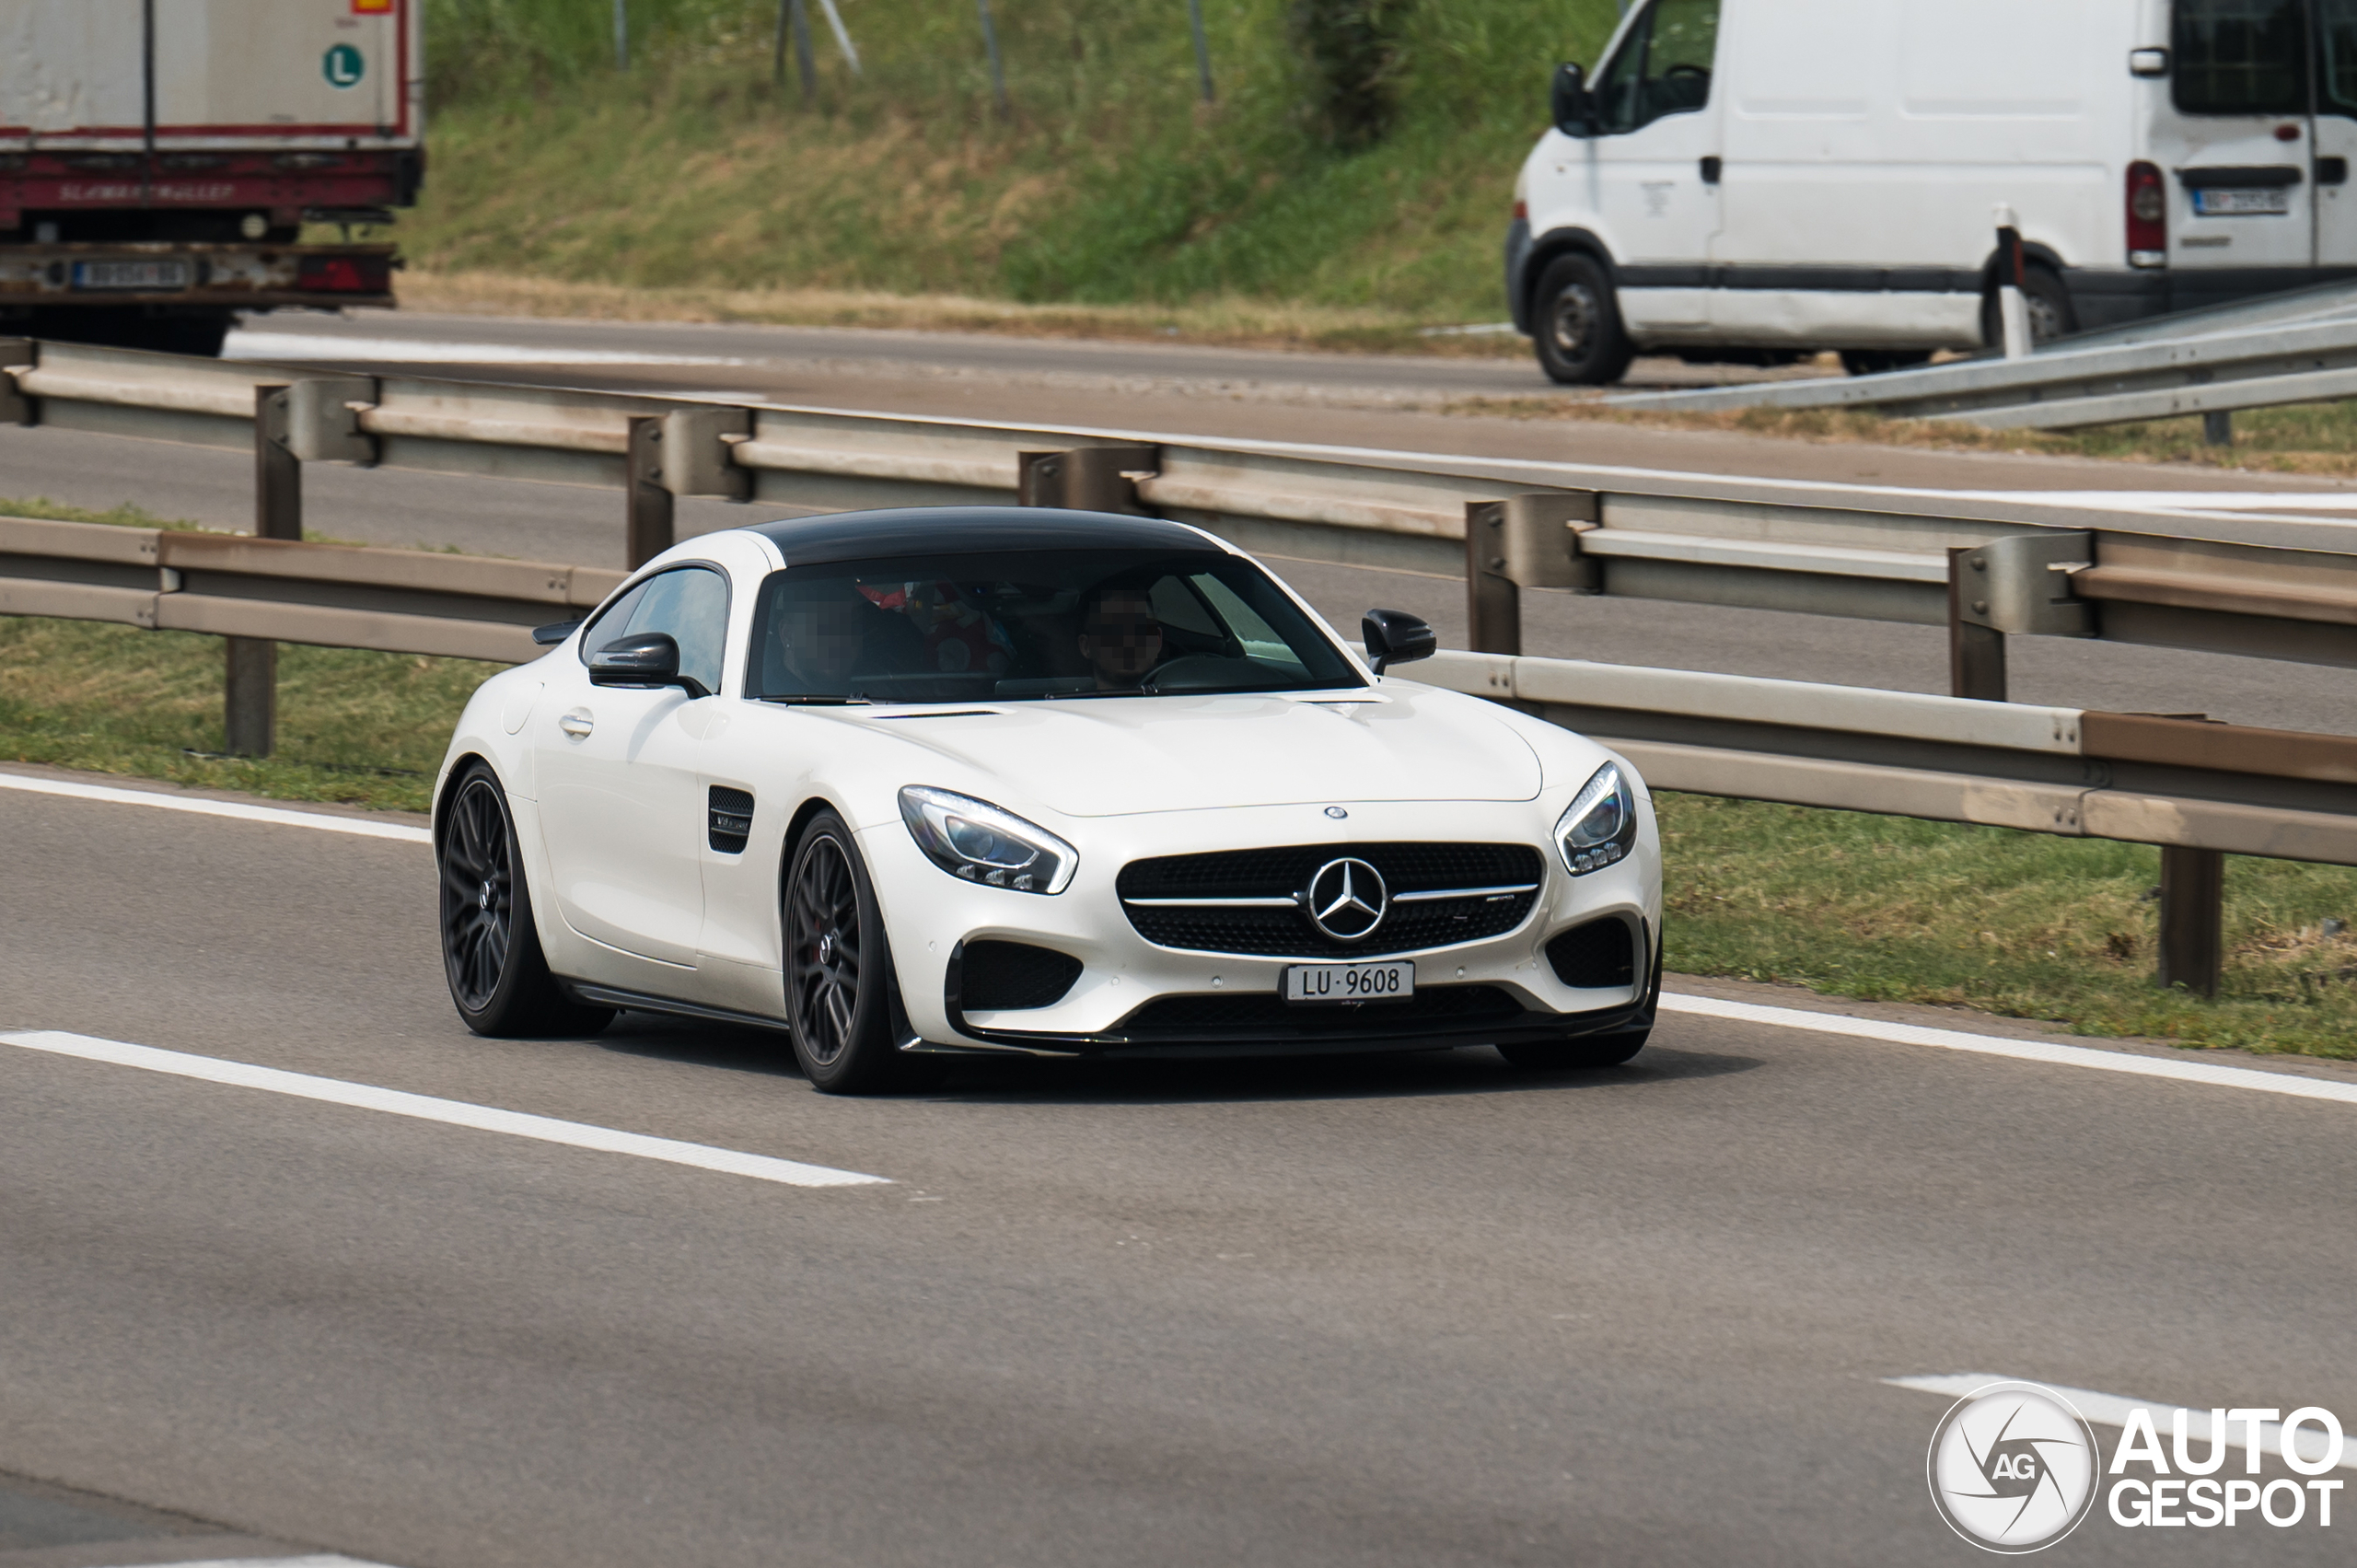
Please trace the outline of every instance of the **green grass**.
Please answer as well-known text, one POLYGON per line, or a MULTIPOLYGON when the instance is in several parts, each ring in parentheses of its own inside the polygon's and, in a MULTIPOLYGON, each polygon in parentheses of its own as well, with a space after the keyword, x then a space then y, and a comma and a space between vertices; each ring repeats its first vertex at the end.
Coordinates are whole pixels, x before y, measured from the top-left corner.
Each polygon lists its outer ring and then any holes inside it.
POLYGON ((1498 254, 1516 168, 1544 124, 1548 74, 1560 58, 1593 59, 1615 16, 1614 0, 1497 0, 1479 7, 1397 3, 1399 117, 1373 147, 1345 152, 1322 133, 1289 18, 1295 0, 1204 0, 1219 102, 1198 104, 1185 7, 1176 0, 1001 0, 994 6, 1013 112, 993 110, 974 7, 929 0, 844 0, 865 72, 853 78, 819 21, 820 94, 814 108, 770 83, 771 0, 633 0, 640 54, 628 76, 614 73, 602 8, 547 0, 431 0, 432 171, 421 207, 397 228, 408 255, 434 273, 502 273, 643 286, 872 290, 1105 304, 1254 299, 1373 309, 1434 321, 1494 319, 1504 315, 1498 254))
MULTIPOLYGON (((345 803, 389 809, 427 810, 432 779, 465 699, 498 665, 284 645, 279 650, 276 755, 261 760, 224 758, 225 654, 220 638, 110 624, 0 616, 0 759, 151 778, 294 800, 345 803)), ((40 498, 0 499, 0 515, 191 531, 194 522, 160 517, 127 503, 104 512, 63 505, 40 498)))
POLYGON ((2152 847, 1699 796, 1659 796, 1665 842, 1667 959, 1673 970, 1801 984, 1830 995, 1968 1006, 2003 1016, 2049 1020, 2084 1034, 2154 1036, 2188 1044, 2357 1057, 2357 930, 2326 931, 2328 920, 2357 924, 2357 870, 2235 857, 2227 860, 2224 982, 2216 1003, 2154 986, 2159 853, 2152 847))

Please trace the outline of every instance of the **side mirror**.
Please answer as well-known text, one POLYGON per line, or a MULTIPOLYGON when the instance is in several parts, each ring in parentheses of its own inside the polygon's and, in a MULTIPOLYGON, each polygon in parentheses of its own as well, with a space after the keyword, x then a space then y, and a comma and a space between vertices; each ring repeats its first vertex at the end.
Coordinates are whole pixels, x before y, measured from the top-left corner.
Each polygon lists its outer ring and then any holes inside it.
POLYGON ((1426 621, 1405 611, 1377 609, 1369 610, 1362 620, 1362 633, 1367 655, 1376 675, 1385 674, 1388 666, 1430 657, 1436 650, 1436 636, 1426 621))
POLYGON ((613 687, 679 687, 695 699, 712 694, 700 682, 679 672, 679 654, 676 640, 668 633, 651 633, 624 637, 593 652, 587 664, 592 685, 613 687))
POLYGON ((1564 63, 1557 67, 1552 79, 1550 97, 1550 116, 1555 128, 1568 135, 1583 135, 1592 133, 1595 118, 1594 99, 1585 83, 1583 68, 1575 63, 1564 63))

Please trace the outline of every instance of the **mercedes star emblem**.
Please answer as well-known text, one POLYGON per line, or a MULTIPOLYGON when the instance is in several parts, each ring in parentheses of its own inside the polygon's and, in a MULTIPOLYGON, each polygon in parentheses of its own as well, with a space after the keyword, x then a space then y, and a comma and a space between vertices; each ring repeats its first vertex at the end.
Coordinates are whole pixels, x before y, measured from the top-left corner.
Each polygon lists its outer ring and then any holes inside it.
POLYGON ((1370 935, 1384 919, 1388 904, 1387 888, 1380 873, 1367 862, 1354 858, 1341 858, 1327 863, 1316 872, 1303 896, 1305 909, 1319 930, 1339 942, 1355 942, 1370 935))

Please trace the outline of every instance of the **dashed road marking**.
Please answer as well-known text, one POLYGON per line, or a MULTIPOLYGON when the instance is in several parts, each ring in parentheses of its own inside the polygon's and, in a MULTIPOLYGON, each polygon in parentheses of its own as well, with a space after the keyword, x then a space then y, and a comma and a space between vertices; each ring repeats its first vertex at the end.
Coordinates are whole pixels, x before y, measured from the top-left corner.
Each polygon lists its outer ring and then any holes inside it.
POLYGON ((882 1177, 230 1061, 59 1031, 0 1033, 0 1044, 601 1152, 618 1154, 798 1187, 832 1187, 888 1183, 882 1177))

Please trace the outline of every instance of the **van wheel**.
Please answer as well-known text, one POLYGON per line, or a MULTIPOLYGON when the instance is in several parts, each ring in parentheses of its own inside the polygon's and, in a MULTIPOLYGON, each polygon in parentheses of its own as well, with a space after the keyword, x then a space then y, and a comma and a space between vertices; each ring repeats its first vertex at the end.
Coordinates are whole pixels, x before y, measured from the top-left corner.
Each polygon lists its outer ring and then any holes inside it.
MULTIPOLYGON (((2078 329, 2068 288, 2058 276, 2047 268, 2033 264, 2025 270, 2023 291, 2034 345, 2075 332, 2078 329)), ((2003 349, 2003 332, 1999 303, 2000 291, 1992 287, 1984 300, 1982 325, 1985 343, 1991 348, 2003 349)))
POLYGON ((1929 362, 1931 351, 1848 350, 1840 353, 1840 364, 1847 374, 1854 377, 1917 367, 1929 362))
POLYGON ((1636 352, 1624 331, 1613 288, 1601 264, 1586 255, 1573 254, 1557 258, 1545 271, 1534 298, 1534 344, 1542 369, 1556 383, 1570 385, 1607 385, 1621 379, 1636 352))

